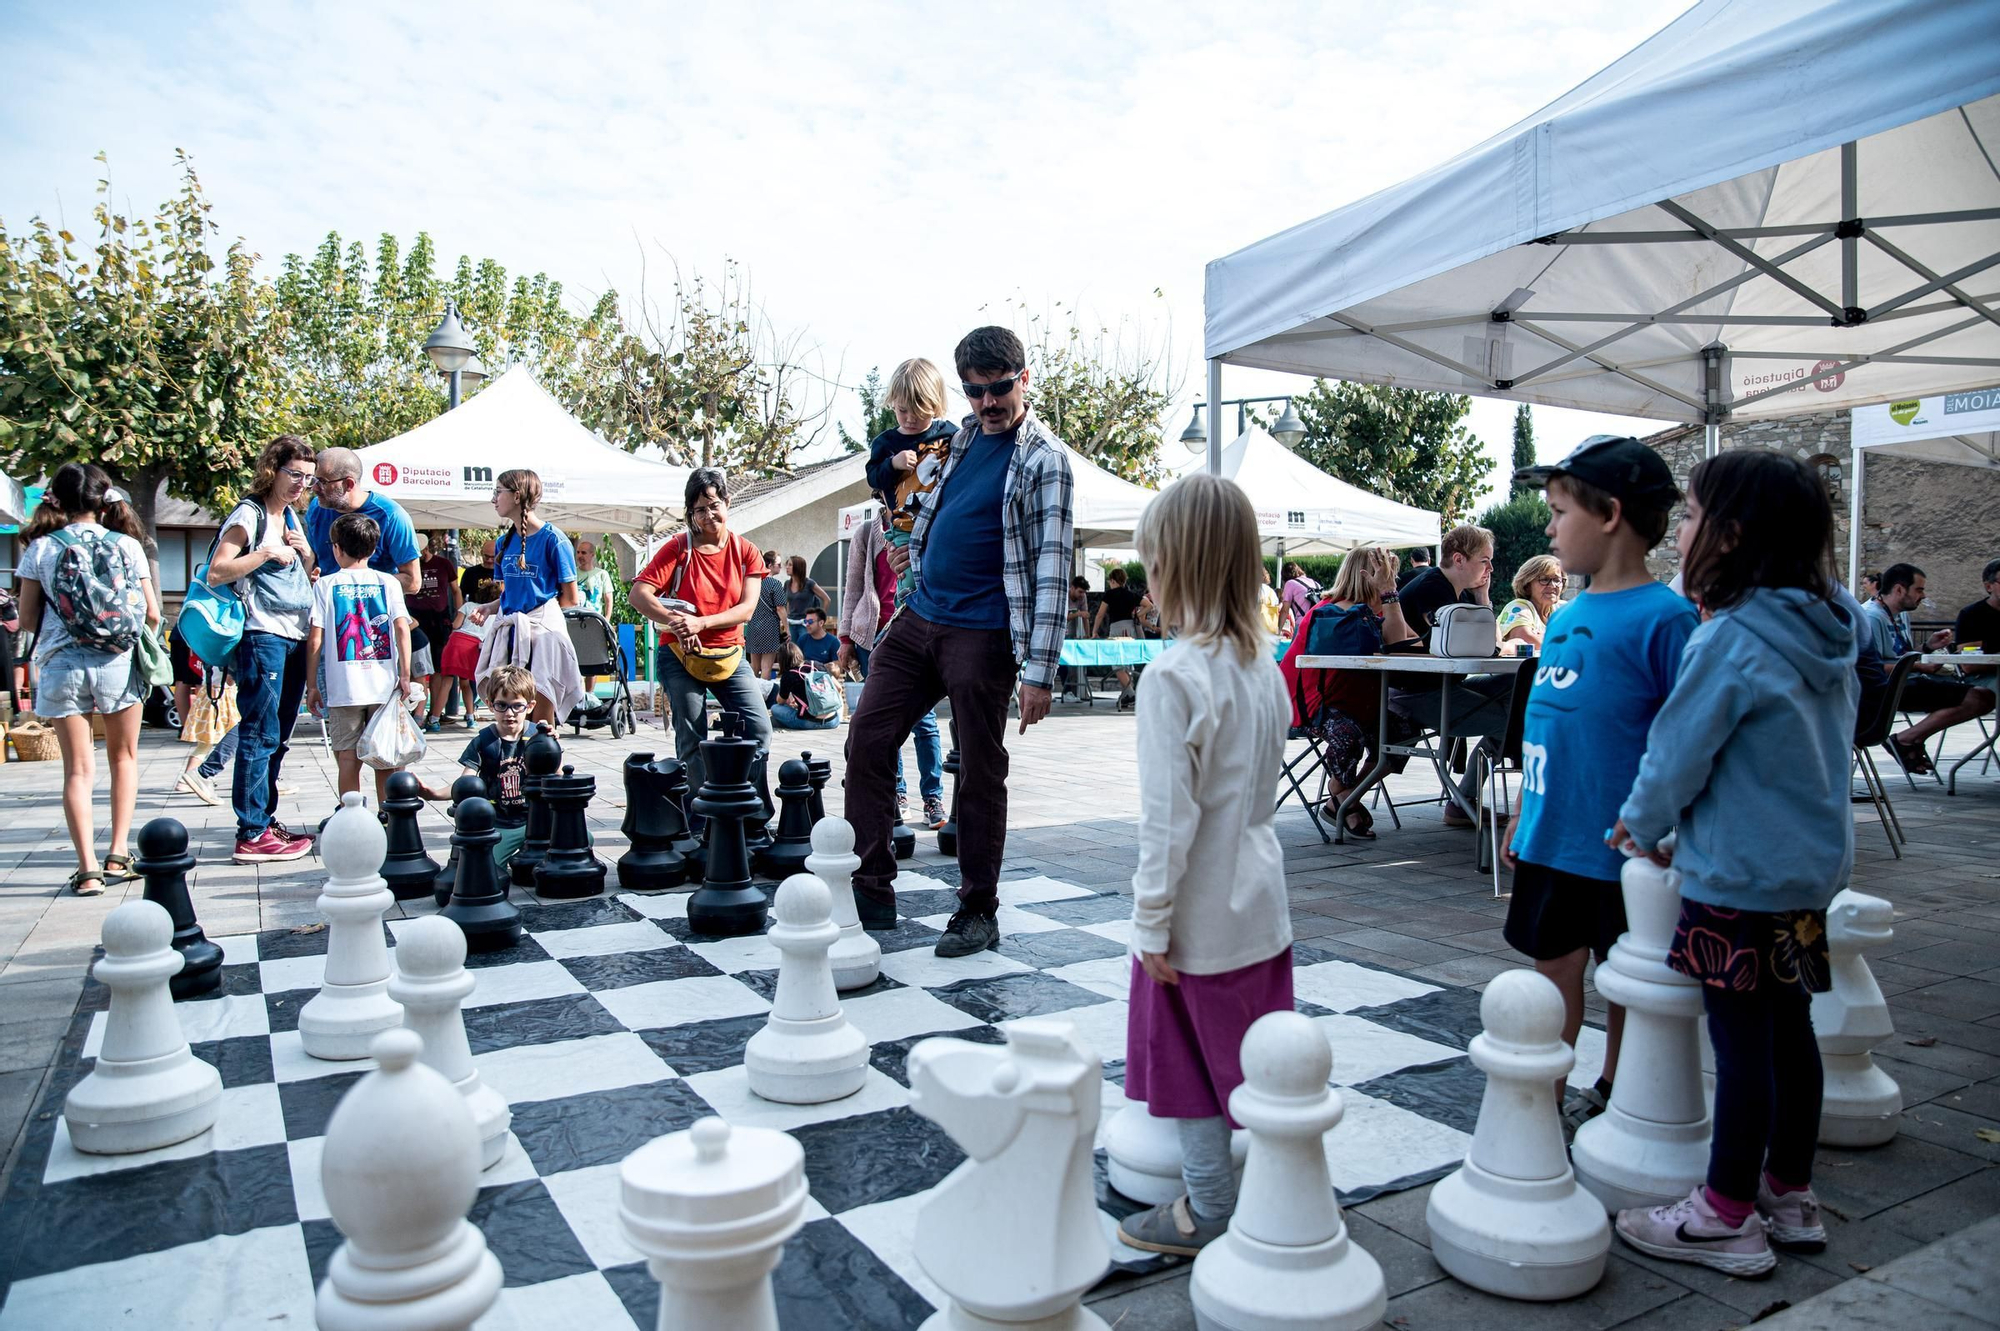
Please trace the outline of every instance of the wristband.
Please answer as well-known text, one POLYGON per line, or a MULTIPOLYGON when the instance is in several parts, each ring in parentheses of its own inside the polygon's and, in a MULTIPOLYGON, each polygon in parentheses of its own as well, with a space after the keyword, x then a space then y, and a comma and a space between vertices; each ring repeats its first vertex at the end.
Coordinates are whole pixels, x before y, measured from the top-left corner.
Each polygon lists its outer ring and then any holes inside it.
POLYGON ((1398 591, 1386 591, 1381 594, 1379 598, 1382 604, 1386 605, 1399 603, 1400 595, 1398 591))

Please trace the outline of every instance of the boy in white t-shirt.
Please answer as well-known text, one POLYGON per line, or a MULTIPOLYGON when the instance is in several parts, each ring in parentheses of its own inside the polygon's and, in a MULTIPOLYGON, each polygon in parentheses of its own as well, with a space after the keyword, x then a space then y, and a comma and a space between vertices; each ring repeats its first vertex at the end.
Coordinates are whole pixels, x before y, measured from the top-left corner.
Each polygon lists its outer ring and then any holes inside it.
MULTIPOLYGON (((335 520, 330 536, 340 570, 316 581, 307 642, 308 657, 323 664, 324 696, 316 670, 307 687, 308 710, 325 717, 329 741, 336 755, 340 793, 359 791, 361 766, 356 750, 364 724, 380 704, 407 696, 411 682, 411 621, 398 580, 367 566, 381 538, 377 522, 361 513, 349 513, 335 520)), ((384 798, 388 771, 375 772, 378 803, 384 798)))

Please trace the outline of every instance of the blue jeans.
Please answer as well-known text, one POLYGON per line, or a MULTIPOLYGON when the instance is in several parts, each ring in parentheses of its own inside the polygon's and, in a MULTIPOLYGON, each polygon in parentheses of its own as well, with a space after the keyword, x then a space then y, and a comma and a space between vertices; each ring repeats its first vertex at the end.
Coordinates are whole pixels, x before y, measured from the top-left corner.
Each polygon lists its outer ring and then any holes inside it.
POLYGON ((769 706, 770 717, 774 727, 791 730, 822 730, 836 728, 839 723, 839 716, 815 719, 801 713, 794 704, 787 703, 776 703, 769 706))
MULTIPOLYGON (((912 731, 917 753, 920 795, 924 800, 943 799, 943 779, 942 766, 944 753, 935 711, 931 710, 919 719, 912 731)), ((896 763, 896 792, 899 797, 906 796, 907 788, 899 745, 896 763)), ((854 647, 856 661, 864 678, 867 672, 871 649, 854 647)))
POLYGON ((231 727, 217 743, 199 765, 198 774, 205 778, 212 779, 219 774, 223 767, 232 764, 239 747, 240 725, 231 727))
POLYGON ((308 663, 303 639, 290 639, 267 632, 251 630, 244 633, 235 658, 239 710, 238 745, 231 795, 239 840, 253 840, 267 829, 277 809, 277 788, 282 763, 306 687, 308 663))
POLYGON ((754 740, 758 746, 749 777, 763 803, 767 821, 774 811, 766 773, 772 723, 760 688, 745 657, 731 677, 708 685, 694 679, 670 651, 661 651, 658 660, 657 678, 670 703, 676 755, 688 774, 690 807, 688 811, 691 832, 702 822, 692 813, 691 802, 706 780, 699 743, 707 736, 706 699, 711 693, 724 711, 738 712, 743 717, 742 736, 754 740))

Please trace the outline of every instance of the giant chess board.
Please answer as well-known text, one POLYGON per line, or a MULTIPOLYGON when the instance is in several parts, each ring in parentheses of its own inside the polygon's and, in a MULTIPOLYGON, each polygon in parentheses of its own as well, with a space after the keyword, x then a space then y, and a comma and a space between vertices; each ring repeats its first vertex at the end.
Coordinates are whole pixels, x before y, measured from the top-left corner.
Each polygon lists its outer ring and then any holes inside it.
MULTIPOLYGON (((1000 1044, 1002 1023, 1026 1016, 1060 1016, 1104 1059, 1104 1122, 1123 1104, 1129 897, 1016 872, 1000 883, 1002 946, 969 959, 939 960, 931 949, 955 904, 955 866, 916 862, 898 879, 899 929, 882 935, 882 978, 842 1000, 874 1051, 863 1089, 836 1103, 787 1107, 751 1095, 741 1060, 774 995, 778 954, 763 937, 708 938, 689 929, 685 891, 547 904, 517 890, 527 937, 514 950, 469 959, 478 981, 464 1018, 481 1077, 512 1104, 512 1138, 470 1212, 505 1269, 506 1289, 481 1328, 651 1328, 660 1290, 618 1230, 619 1163, 643 1143, 707 1115, 790 1131, 803 1146, 812 1201, 774 1276, 781 1323, 791 1331, 915 1328, 943 1298, 912 1258, 912 1237, 925 1196, 963 1157, 945 1133, 909 1109, 904 1060, 917 1040, 935 1034, 1000 1044)), ((340 1238, 320 1191, 320 1146, 335 1103, 371 1066, 308 1058, 295 1031, 299 1010, 321 983, 327 933, 307 929, 223 938, 226 980, 220 997, 175 1005, 196 1053, 219 1067, 225 1088, 217 1127, 190 1142, 135 1156, 86 1156, 71 1146, 60 1112, 66 1093, 90 1068, 104 1025, 107 990, 91 981, 0 1208, 0 1327, 10 1331, 172 1326, 269 1331, 313 1326, 313 1293, 340 1238)), ((1329 1140, 1332 1178, 1347 1202, 1422 1183, 1453 1169, 1468 1148, 1484 1079, 1463 1052, 1478 1028, 1478 993, 1344 960, 1302 943, 1295 948, 1297 1005, 1328 1033, 1347 1116, 1329 1140)), ((1107 1187, 1100 1145, 1097 1196, 1117 1263, 1110 1278, 1172 1262, 1116 1243, 1116 1219, 1138 1208, 1107 1187)), ((1588 1085, 1596 1064, 1589 1046, 1571 1083, 1588 1085)))

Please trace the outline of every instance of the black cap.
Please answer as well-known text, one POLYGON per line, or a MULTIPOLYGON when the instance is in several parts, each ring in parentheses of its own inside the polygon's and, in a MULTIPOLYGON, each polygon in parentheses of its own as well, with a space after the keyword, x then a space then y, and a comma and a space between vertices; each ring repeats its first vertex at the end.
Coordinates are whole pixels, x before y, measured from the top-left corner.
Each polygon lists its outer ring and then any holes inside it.
POLYGON ((1586 439, 1557 464, 1518 469, 1512 479, 1513 486, 1545 489, 1552 476, 1567 475, 1586 483, 1627 504, 1647 502, 1670 504, 1682 498, 1669 467, 1659 454, 1635 437, 1598 435, 1586 439))

